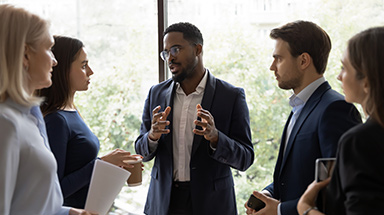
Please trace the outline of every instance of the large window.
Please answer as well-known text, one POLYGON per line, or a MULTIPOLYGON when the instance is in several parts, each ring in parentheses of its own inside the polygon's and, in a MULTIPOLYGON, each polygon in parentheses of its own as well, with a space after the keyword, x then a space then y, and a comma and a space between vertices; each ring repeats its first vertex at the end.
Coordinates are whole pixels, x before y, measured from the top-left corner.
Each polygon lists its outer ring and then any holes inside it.
MULTIPOLYGON (((291 92, 278 89, 273 73, 269 69, 272 59, 273 42, 268 36, 271 29, 291 21, 300 19, 313 21, 325 29, 332 39, 332 49, 327 70, 325 74, 326 78, 336 90, 342 92, 336 77, 341 68, 340 59, 347 40, 356 33, 371 26, 384 25, 384 0, 202 0, 168 0, 167 9, 168 24, 187 21, 196 25, 202 31, 204 39, 204 64, 215 76, 245 89, 251 118, 252 139, 255 151, 255 163, 245 172, 233 170, 239 215, 243 214, 245 201, 252 191, 262 189, 272 181, 272 175, 277 156, 282 130, 290 111, 288 100, 291 92)), ((84 42, 89 54, 90 64, 95 73, 92 77, 90 91, 78 93, 76 103, 83 117, 102 143, 100 155, 117 147, 134 152, 133 143, 139 132, 143 105, 150 86, 158 82, 158 66, 159 60, 157 36, 157 0, 134 1, 126 0, 33 0, 0 0, 0 3, 13 3, 40 14, 50 20, 53 34, 75 36, 84 42)), ((128 211, 133 214, 142 214, 149 182, 152 162, 145 163, 145 168, 142 186, 133 188, 124 187, 115 203, 117 209, 110 214, 124 214, 128 211)))

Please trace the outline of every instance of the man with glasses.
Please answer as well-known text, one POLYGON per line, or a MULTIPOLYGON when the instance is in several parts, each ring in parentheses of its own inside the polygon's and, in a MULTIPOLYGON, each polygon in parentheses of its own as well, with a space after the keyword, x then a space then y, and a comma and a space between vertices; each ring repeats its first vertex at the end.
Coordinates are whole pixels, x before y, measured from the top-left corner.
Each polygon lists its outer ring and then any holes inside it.
POLYGON ((203 65, 203 40, 202 35, 197 27, 189 23, 178 23, 170 26, 164 31, 164 50, 160 54, 161 58, 167 63, 172 74, 172 78, 152 87, 146 100, 142 118, 140 134, 135 143, 136 152, 143 156, 143 161, 155 160, 151 176, 151 181, 144 213, 152 215, 181 214, 210 215, 214 214, 229 215, 237 214, 234 184, 231 172, 231 167, 244 172, 253 163, 254 155, 251 139, 249 116, 244 90, 214 77, 203 65))

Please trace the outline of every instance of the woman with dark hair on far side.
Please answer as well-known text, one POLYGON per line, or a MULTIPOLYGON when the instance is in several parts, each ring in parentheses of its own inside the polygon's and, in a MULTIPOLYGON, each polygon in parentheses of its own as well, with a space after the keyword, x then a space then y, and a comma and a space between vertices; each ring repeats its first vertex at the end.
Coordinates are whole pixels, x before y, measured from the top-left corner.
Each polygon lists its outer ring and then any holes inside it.
POLYGON ((342 69, 338 77, 342 84, 346 101, 360 104, 368 117, 367 121, 363 124, 356 126, 345 133, 340 139, 335 167, 331 178, 321 182, 313 182, 308 188, 299 201, 297 209, 300 215, 315 215, 319 214, 336 215, 352 215, 383 214, 384 190, 384 90, 384 27, 374 27, 361 32, 351 38, 342 59, 342 69), (319 191, 325 187, 325 203, 321 212, 315 206, 315 202, 319 191))

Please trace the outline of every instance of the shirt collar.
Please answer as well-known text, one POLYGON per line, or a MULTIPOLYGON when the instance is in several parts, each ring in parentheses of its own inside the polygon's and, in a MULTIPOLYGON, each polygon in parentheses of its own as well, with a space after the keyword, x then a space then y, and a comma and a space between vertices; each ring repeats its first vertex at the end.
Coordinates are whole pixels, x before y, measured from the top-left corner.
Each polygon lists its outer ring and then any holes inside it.
MULTIPOLYGON (((208 71, 209 70, 205 69, 205 73, 203 77, 200 82, 196 88, 195 92, 193 93, 199 94, 204 92, 207 80, 208 75, 208 71)), ((176 93, 183 93, 184 95, 184 92, 180 85, 180 83, 176 82, 176 93)))
POLYGON ((307 102, 310 97, 318 87, 326 81, 324 77, 321 77, 314 81, 306 87, 298 94, 297 95, 293 94, 290 98, 290 104, 292 107, 291 102, 292 101, 293 106, 300 105, 295 103, 300 103, 302 104, 307 102), (302 103, 295 98, 299 97, 297 98, 303 102, 304 103, 302 103))

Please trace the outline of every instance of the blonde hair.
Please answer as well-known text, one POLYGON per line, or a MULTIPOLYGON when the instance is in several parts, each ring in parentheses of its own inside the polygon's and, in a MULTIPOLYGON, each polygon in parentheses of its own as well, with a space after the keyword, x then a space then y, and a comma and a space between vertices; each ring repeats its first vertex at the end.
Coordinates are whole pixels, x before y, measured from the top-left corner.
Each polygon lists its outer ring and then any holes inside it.
POLYGON ((8 4, 0 5, 0 102, 4 102, 7 98, 11 98, 15 102, 25 106, 39 105, 42 99, 30 94, 27 89, 29 76, 27 72, 27 68, 24 68, 23 62, 26 46, 29 46, 32 50, 36 50, 37 46, 41 43, 46 36, 49 28, 48 22, 40 17, 25 10, 8 4))

